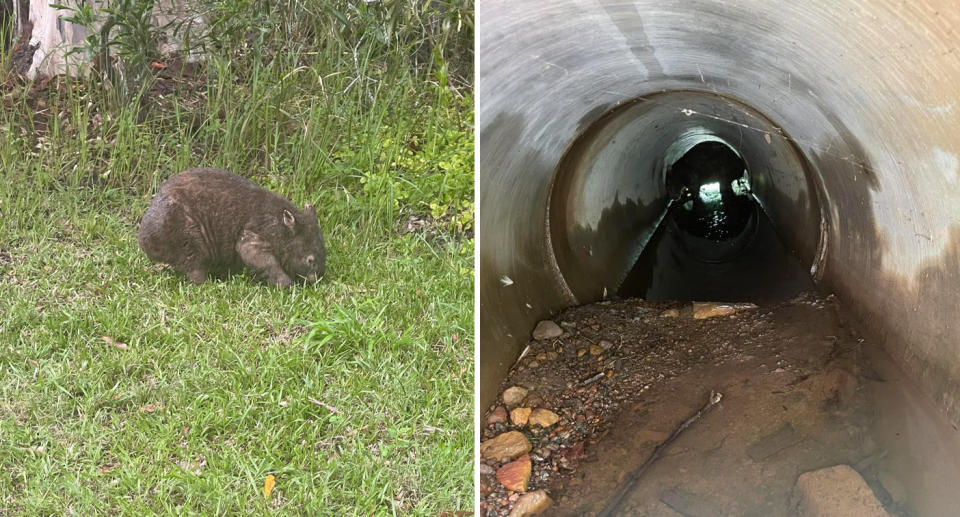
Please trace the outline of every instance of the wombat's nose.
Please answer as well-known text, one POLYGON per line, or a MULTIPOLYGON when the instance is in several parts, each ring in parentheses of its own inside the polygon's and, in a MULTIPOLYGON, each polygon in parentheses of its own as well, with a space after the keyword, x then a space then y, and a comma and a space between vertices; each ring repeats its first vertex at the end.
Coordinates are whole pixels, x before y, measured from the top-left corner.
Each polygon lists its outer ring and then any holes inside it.
POLYGON ((306 262, 309 264, 311 264, 313 263, 315 259, 314 255, 308 255, 306 258, 306 262))
POLYGON ((310 282, 316 282, 316 278, 317 278, 315 274, 311 273, 307 277, 310 282))

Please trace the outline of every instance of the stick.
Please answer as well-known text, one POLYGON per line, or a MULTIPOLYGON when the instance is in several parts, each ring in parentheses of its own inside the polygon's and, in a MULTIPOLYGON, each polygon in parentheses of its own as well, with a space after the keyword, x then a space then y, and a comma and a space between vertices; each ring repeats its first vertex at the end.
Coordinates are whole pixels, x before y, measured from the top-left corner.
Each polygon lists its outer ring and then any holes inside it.
POLYGON ((338 414, 342 412, 339 409, 335 407, 318 400, 311 397, 307 397, 308 401, 312 403, 322 407, 333 413, 338 414))
POLYGON ((590 377, 585 379, 578 384, 581 387, 587 386, 601 379, 605 376, 605 372, 600 372, 590 377))
POLYGON ((625 496, 634 489, 643 473, 659 458, 665 448, 677 439, 679 435, 722 399, 722 393, 711 391, 708 402, 689 418, 682 423, 666 440, 656 447, 648 459, 638 468, 629 474, 613 498, 596 517, 610 517, 615 515, 625 496))

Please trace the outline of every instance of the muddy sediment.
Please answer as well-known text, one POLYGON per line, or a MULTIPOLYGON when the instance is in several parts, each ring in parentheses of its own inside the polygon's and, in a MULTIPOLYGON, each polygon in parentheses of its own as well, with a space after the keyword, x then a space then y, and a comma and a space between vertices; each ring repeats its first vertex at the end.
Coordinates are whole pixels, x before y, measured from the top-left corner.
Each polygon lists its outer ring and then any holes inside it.
POLYGON ((834 297, 805 292, 790 301, 760 306, 718 310, 716 316, 696 319, 692 303, 629 300, 599 303, 567 309, 552 320, 563 330, 535 338, 500 387, 501 396, 483 417, 481 442, 515 431, 529 442, 526 457, 481 459, 481 513, 486 516, 508 515, 525 492, 544 490, 554 502, 545 515, 596 515, 604 509, 629 477, 678 426, 706 402, 712 390, 724 394, 721 402, 680 435, 627 493, 614 514, 661 515, 798 515, 796 484, 800 474, 837 465, 848 465, 865 479, 878 499, 892 515, 911 515, 897 491, 897 479, 880 468, 883 452, 869 432, 877 412, 864 383, 880 380, 864 358, 864 349, 869 346, 851 326, 834 297), (532 425, 523 417, 529 411, 548 410, 558 417, 556 424, 532 425), (506 476, 525 469, 527 455, 530 463, 528 480, 506 476))

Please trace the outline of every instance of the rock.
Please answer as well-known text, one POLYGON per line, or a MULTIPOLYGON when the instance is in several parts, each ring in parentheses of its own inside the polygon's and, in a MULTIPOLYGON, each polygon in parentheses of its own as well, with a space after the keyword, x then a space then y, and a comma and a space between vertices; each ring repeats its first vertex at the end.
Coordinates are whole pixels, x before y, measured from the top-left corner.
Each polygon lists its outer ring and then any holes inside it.
POLYGON ((493 467, 481 462, 478 470, 481 475, 494 475, 496 471, 493 467))
POLYGON ((528 365, 529 368, 532 369, 539 367, 540 363, 536 360, 532 360, 528 365))
POLYGON ((513 424, 517 426, 522 427, 526 425, 529 417, 531 413, 531 408, 523 407, 519 407, 514 409, 510 413, 510 419, 513 424))
POLYGON ((530 391, 528 389, 518 386, 514 386, 504 391, 502 397, 504 404, 509 408, 515 407, 520 404, 530 391))
POLYGON ((546 353, 546 359, 549 360, 554 360, 558 358, 558 354, 555 352, 551 351, 546 353))
POLYGON ((533 340, 544 340, 553 339, 561 336, 564 332, 561 327, 551 320, 543 320, 538 323, 532 333, 533 340))
POLYGON ((497 406, 488 416, 486 421, 488 425, 500 423, 505 423, 507 420, 507 414, 505 408, 502 406, 497 406))
POLYGON ((611 349, 614 345, 611 341, 607 340, 600 340, 598 344, 603 350, 607 350, 611 349))
POLYGON ((704 319, 714 317, 731 315, 742 310, 756 309, 757 305, 750 303, 726 303, 704 302, 693 302, 693 319, 704 319))
POLYGON ((890 517, 864 480, 854 469, 847 465, 835 466, 801 474, 797 480, 794 490, 792 506, 797 509, 797 514, 801 517, 827 516, 834 517, 890 517))
POLYGON ((549 508, 553 503, 552 499, 546 493, 546 491, 542 489, 525 494, 518 499, 508 517, 525 517, 535 515, 543 512, 549 508))
POLYGON ((589 351, 591 355, 597 356, 603 353, 604 349, 599 345, 597 344, 593 344, 589 346, 589 351))
POLYGON ((585 348, 581 348, 577 350, 577 357, 581 357, 587 353, 587 349, 585 348))
POLYGON ((489 440, 485 441, 480 444, 480 454, 483 459, 498 461, 512 460, 531 451, 532 446, 522 432, 516 431, 509 431, 489 440))
POLYGON ((538 354, 537 353, 536 360, 540 361, 544 361, 547 360, 547 353, 543 352, 542 352, 538 354))
POLYGON ((516 492, 526 492, 532 469, 531 460, 529 454, 525 454, 519 458, 500 467, 496 473, 496 478, 506 489, 516 492))
POLYGON ((556 424, 560 418, 556 413, 547 409, 539 408, 533 411, 529 416, 527 424, 531 426, 538 425, 545 428, 556 424))
POLYGON ((679 309, 674 308, 669 309, 665 310, 664 311, 660 313, 660 317, 667 318, 675 318, 679 317, 680 313, 679 309))

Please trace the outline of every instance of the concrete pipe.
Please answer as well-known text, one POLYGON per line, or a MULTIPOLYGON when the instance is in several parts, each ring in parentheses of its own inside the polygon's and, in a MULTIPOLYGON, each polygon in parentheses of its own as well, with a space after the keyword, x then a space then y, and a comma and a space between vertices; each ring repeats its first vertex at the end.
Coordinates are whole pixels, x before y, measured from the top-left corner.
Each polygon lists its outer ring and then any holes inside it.
POLYGON ((480 408, 488 407, 536 321, 570 305, 595 301, 618 290, 668 209, 667 175, 670 164, 700 142, 721 141, 741 156, 749 171, 752 190, 779 235, 818 284, 837 295, 870 329, 949 421, 960 424, 960 200, 960 137, 957 133, 960 97, 959 9, 949 0, 868 0, 791 2, 779 0, 557 0, 545 3, 484 0, 477 4, 480 286, 480 408))

